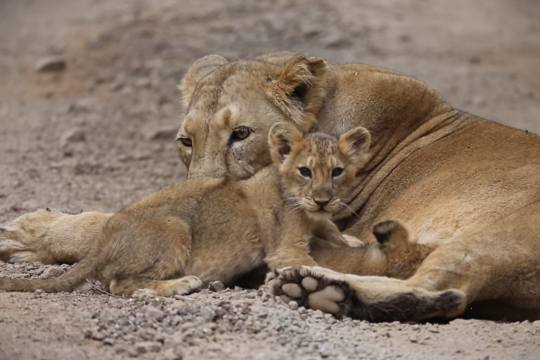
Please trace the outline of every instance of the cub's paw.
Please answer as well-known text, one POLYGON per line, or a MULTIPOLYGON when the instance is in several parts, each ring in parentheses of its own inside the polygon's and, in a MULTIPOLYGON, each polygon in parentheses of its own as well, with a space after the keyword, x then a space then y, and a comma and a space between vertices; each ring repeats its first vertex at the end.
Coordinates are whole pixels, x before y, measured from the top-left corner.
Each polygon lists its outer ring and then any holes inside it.
POLYGON ((30 262, 55 263, 47 251, 37 250, 42 248, 42 240, 49 228, 62 213, 47 208, 22 215, 7 225, 0 226, 0 260, 13 263, 22 262, 30 262))
POLYGON ((172 280, 171 289, 174 295, 183 295, 191 293, 200 290, 203 286, 203 282, 198 276, 189 275, 178 279, 172 280))
POLYGON ((13 262, 17 262, 18 257, 15 256, 16 253, 25 255, 25 247, 23 243, 18 240, 18 235, 15 227, 0 226, 0 260, 4 261, 13 262))
POLYGON ((312 267, 304 266, 297 268, 283 268, 270 273, 267 277, 266 288, 272 295, 281 297, 284 301, 295 301, 298 305, 332 314, 337 317, 341 317, 348 314, 352 306, 350 288, 346 282, 342 280, 342 274, 320 267, 312 267))

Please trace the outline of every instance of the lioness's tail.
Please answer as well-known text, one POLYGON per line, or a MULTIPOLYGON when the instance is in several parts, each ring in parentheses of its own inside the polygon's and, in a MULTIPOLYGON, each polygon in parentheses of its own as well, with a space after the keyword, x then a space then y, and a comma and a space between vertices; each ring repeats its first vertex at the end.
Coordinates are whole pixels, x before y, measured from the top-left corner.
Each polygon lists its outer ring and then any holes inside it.
POLYGON ((30 292, 40 289, 46 292, 53 292, 70 291, 72 290, 86 279, 94 274, 97 267, 93 258, 94 257, 89 257, 76 264, 75 267, 62 275, 58 277, 46 279, 18 279, 0 278, 0 290, 30 292))

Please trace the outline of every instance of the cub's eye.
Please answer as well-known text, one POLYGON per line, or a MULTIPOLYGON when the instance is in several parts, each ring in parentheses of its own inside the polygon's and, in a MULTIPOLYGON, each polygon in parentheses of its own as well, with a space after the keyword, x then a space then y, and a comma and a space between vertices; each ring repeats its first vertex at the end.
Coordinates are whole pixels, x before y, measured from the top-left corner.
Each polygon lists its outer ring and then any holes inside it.
POLYGON ((332 177, 337 177, 341 175, 343 173, 344 169, 340 167, 337 167, 332 169, 332 177))
POLYGON ((298 170, 301 176, 308 178, 311 178, 312 174, 310 169, 308 167, 302 166, 303 167, 298 167, 298 170))
POLYGON ((181 142, 185 147, 192 147, 192 140, 190 138, 186 137, 180 137, 176 139, 181 142))
POLYGON ((250 128, 245 126, 239 126, 232 131, 230 138, 230 139, 231 144, 232 142, 241 141, 247 138, 253 131, 254 130, 250 128))

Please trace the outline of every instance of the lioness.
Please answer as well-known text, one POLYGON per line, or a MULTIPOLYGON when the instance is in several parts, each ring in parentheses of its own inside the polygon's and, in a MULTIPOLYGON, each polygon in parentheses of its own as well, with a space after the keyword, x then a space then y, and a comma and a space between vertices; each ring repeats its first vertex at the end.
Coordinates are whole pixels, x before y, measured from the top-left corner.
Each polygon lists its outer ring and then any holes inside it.
MULTIPOLYGON (((418 320, 434 315, 430 307, 447 289, 458 289, 464 296, 458 306, 445 308, 438 313, 449 317, 461 314, 468 304, 485 300, 497 300, 530 310, 540 309, 540 139, 536 135, 510 128, 454 109, 424 84, 410 77, 373 66, 356 64, 334 65, 319 58, 277 52, 251 60, 230 61, 219 55, 210 55, 196 61, 184 76, 181 86, 186 112, 178 134, 179 155, 188 167, 188 177, 210 176, 243 179, 254 175, 272 161, 265 137, 273 123, 290 120, 304 128, 313 127, 336 137, 357 126, 369 129, 373 139, 372 156, 355 180, 354 188, 343 201, 348 205, 334 216, 341 229, 362 239, 369 233, 373 225, 385 219, 401 219, 408 230, 411 238, 434 249, 420 264, 412 276, 402 280, 374 277, 352 278, 343 274, 332 274, 332 279, 340 279, 340 289, 354 289, 336 297, 354 305, 348 306, 321 307, 317 301, 312 306, 329 312, 339 307, 339 312, 373 320, 388 319, 418 320), (233 120, 227 131, 220 127, 218 113, 230 108, 233 120)), ((86 234, 100 230, 110 214, 94 213, 74 217, 37 217, 14 228, 21 240, 4 244, 4 254, 20 260, 41 260, 49 262, 80 259, 84 257, 93 238, 86 234), (65 231, 59 239, 52 236, 60 227, 65 231)), ((354 271, 354 258, 346 262, 354 271)), ((319 271, 317 276, 324 280, 328 276, 319 271)), ((339 306, 344 301, 328 300, 339 306)), ((345 267, 338 271, 349 272, 345 267)))
MULTIPOLYGON (((340 197, 349 190, 348 185, 369 158, 370 135, 363 127, 357 127, 342 135, 338 140, 321 133, 303 135, 293 124, 279 122, 271 128, 268 138, 275 166, 269 166, 245 181, 231 182, 226 179, 205 178, 189 179, 144 198, 113 215, 107 222, 89 254, 72 270, 57 278, 42 280, 10 279, 0 278, 0 289, 16 291, 32 291, 39 288, 47 292, 71 290, 87 278, 96 277, 114 294, 131 296, 138 289, 149 289, 161 296, 187 293, 212 280, 218 280, 228 283, 237 276, 249 271, 265 262, 271 270, 287 266, 317 265, 309 254, 309 238, 314 235, 338 245, 346 243, 336 226, 330 221, 330 215, 341 208, 340 197)), ((225 128, 230 120, 230 112, 224 111, 220 116, 225 128)), ((17 233, 3 230, 0 237, 17 239, 17 233)))

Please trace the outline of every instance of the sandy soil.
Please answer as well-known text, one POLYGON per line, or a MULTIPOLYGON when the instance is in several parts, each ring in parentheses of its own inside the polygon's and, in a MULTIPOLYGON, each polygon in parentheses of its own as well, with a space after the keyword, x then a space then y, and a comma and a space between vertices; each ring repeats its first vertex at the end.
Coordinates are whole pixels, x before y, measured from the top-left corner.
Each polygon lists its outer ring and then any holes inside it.
MULTIPOLYGON (((385 66, 413 75, 431 84, 457 107, 520 128, 540 133, 540 66, 540 5, 533 0, 451 1, 362 1, 346 0, 206 1, 6 0, 0 2, 0 200, 0 222, 46 205, 68 211, 117 209, 147 193, 178 180, 185 172, 176 156, 172 138, 182 115, 176 85, 191 61, 208 53, 219 53, 234 59, 282 49, 301 50, 339 62, 364 62, 385 66), (41 58, 59 55, 67 64, 65 71, 38 73, 34 68, 41 58)), ((216 292, 208 290, 178 299, 122 299, 109 296, 93 283, 72 294, 32 294, 0 293, 0 359, 125 358, 167 359, 194 358, 275 359, 290 358, 413 359, 537 359, 540 352, 540 322, 500 322, 458 319, 446 324, 373 324, 350 320, 339 321, 310 310, 293 310, 254 290, 230 289, 216 292)), ((0 276, 55 276, 68 266, 14 265, 0 263, 0 276)))

